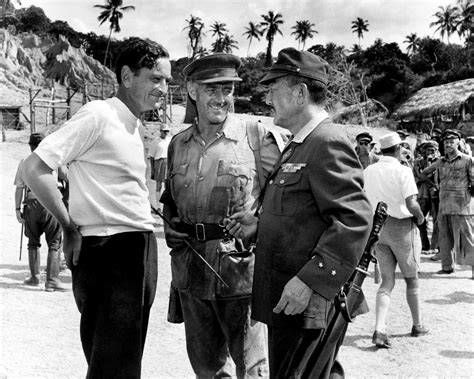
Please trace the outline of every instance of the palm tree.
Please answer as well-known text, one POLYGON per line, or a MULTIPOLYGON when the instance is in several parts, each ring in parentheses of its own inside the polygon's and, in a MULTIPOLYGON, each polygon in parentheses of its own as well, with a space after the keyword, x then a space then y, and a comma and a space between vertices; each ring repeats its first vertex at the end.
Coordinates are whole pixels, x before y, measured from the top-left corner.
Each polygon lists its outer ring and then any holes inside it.
POLYGON ((318 31, 312 28, 316 25, 308 20, 302 20, 300 21, 296 21, 296 24, 291 28, 295 30, 290 34, 295 36, 295 38, 298 42, 298 48, 300 48, 300 44, 302 44, 302 49, 303 51, 305 48, 306 39, 312 39, 314 34, 318 34, 318 31))
POLYGON ((233 35, 225 34, 221 42, 222 51, 226 53, 232 53, 233 48, 234 49, 238 49, 237 43, 238 42, 232 38, 234 38, 233 35))
POLYGON ((449 45, 449 36, 456 31, 459 20, 459 14, 457 8, 456 8, 449 5, 445 8, 441 6, 437 8, 440 9, 432 16, 438 19, 434 22, 430 23, 430 27, 437 26, 435 32, 439 31, 443 40, 446 33, 447 37, 447 42, 449 45))
POLYGON ((369 25, 368 20, 363 20, 362 18, 358 17, 356 20, 352 21, 352 26, 351 28, 353 33, 357 33, 359 43, 359 47, 361 45, 360 42, 361 38, 363 38, 363 36, 364 32, 368 32, 368 27, 369 25))
POLYGON ((224 35, 228 32, 228 30, 225 23, 220 23, 222 22, 215 21, 211 26, 212 37, 213 36, 217 36, 215 43, 212 44, 212 51, 215 52, 222 52, 223 50, 222 43, 223 45, 223 39, 224 35))
POLYGON ((262 33, 266 33, 266 38, 268 42, 266 54, 265 66, 267 67, 271 66, 272 62, 272 48, 275 35, 278 33, 281 35, 283 35, 280 29, 280 27, 284 22, 280 13, 275 13, 271 10, 266 14, 260 16, 265 20, 260 23, 260 25, 262 28, 262 33))
POLYGON ((249 55, 249 51, 251 43, 253 38, 255 38, 259 41, 260 41, 260 37, 264 34, 263 33, 260 29, 260 24, 254 24, 253 22, 249 22, 249 26, 244 28, 246 30, 243 34, 243 35, 247 35, 247 39, 249 39, 248 51, 247 52, 247 58, 249 55))
POLYGON ((458 0, 458 6, 457 4, 458 14, 458 21, 456 26, 459 36, 468 39, 472 33, 474 26, 473 21, 474 23, 474 3, 470 0, 466 0, 462 1, 458 0))
POLYGON ((105 67, 108 54, 112 31, 117 33, 121 31, 120 25, 120 21, 123 17, 123 13, 128 11, 135 10, 135 6, 123 6, 123 0, 106 0, 106 5, 94 5, 94 7, 103 9, 98 17, 101 26, 105 21, 110 21, 110 28, 104 60, 104 65, 105 67))
POLYGON ((406 36, 406 40, 403 42, 408 44, 406 50, 408 55, 416 53, 418 49, 420 39, 419 38, 416 34, 417 33, 412 33, 406 36))
POLYGON ((190 41, 190 48, 192 52, 191 56, 191 60, 194 60, 198 54, 198 52, 202 50, 201 43, 202 37, 204 34, 203 30, 204 24, 201 19, 201 18, 196 16, 190 15, 190 18, 185 20, 188 24, 183 30, 188 29, 188 37, 190 41))

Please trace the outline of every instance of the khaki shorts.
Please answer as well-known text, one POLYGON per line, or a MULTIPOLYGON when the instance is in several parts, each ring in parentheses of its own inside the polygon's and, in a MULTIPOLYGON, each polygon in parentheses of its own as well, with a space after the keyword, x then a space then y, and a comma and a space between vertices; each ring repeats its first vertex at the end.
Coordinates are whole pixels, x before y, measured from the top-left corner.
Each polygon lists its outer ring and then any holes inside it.
POLYGON ((375 253, 379 266, 382 275, 390 276, 394 276, 397 263, 404 278, 417 278, 418 276, 421 248, 421 241, 419 231, 416 225, 410 218, 402 219, 397 219, 389 216, 383 228, 378 242, 375 248, 375 253))
POLYGON ((167 177, 167 159, 163 158, 159 159, 154 161, 154 169, 155 167, 154 174, 154 180, 157 182, 165 182, 167 177))

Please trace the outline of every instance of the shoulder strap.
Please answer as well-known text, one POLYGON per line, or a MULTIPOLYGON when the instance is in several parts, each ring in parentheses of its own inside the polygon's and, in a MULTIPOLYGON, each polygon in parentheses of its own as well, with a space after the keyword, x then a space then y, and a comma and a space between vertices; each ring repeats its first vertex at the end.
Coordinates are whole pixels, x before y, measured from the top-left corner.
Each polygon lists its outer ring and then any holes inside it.
POLYGON ((261 137, 259 131, 260 127, 258 122, 254 121, 247 121, 246 126, 246 130, 248 138, 248 142, 250 147, 254 154, 255 163, 258 176, 259 180, 259 185, 261 191, 264 186, 265 182, 265 177, 262 164, 260 151, 261 143, 261 137))

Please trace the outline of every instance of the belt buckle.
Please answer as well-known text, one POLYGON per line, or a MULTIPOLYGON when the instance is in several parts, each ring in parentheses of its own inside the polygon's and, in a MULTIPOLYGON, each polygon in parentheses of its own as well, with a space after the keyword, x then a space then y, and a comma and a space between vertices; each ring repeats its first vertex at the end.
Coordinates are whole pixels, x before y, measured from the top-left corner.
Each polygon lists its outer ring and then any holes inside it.
POLYGON ((204 241, 206 240, 205 225, 202 223, 196 223, 195 226, 196 240, 200 241, 204 241))

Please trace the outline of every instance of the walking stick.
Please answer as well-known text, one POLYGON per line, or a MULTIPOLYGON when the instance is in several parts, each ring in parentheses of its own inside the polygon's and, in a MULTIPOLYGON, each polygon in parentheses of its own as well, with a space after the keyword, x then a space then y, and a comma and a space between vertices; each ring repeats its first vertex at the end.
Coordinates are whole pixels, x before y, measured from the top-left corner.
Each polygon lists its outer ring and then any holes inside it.
POLYGON ((22 249, 23 239, 24 223, 21 223, 21 231, 20 244, 19 257, 19 261, 21 261, 22 255, 22 249))
MULTIPOLYGON (((202 262, 206 265, 222 284, 229 288, 229 286, 224 280, 201 254, 196 250, 194 248, 191 244, 187 239, 183 239, 183 241, 192 252, 197 255, 202 262)), ((166 223, 173 228, 175 228, 174 227, 173 223, 169 220, 159 211, 157 209, 150 205, 152 210, 166 223)))

